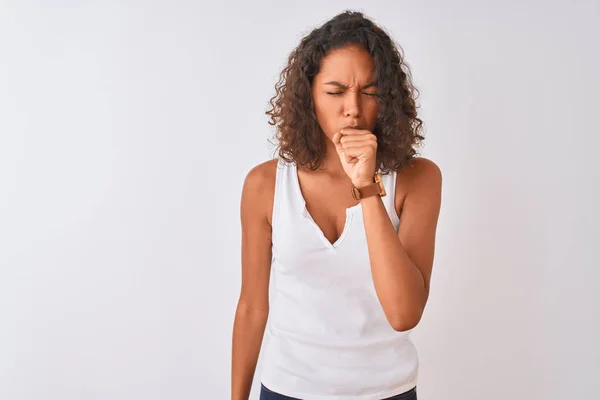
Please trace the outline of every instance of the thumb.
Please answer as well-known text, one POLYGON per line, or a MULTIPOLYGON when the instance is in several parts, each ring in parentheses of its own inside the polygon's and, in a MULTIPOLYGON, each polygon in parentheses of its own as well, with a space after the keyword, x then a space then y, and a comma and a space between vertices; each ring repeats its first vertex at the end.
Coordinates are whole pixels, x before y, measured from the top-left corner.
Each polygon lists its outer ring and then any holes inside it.
POLYGON ((341 139, 343 135, 339 132, 333 136, 332 140, 335 146, 337 152, 340 157, 341 160, 347 162, 345 163, 350 163, 352 159, 352 157, 348 156, 345 152, 343 145, 341 142, 341 139))

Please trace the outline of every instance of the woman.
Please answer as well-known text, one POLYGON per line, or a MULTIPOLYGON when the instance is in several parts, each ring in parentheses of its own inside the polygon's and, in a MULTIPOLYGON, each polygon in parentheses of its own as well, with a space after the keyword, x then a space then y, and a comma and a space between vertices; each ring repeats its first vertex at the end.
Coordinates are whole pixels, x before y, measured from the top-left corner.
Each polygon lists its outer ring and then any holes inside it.
POLYGON ((242 286, 234 323, 232 355, 232 400, 248 399, 266 324, 269 316, 268 335, 262 365, 260 399, 356 400, 415 399, 419 356, 408 334, 420 321, 428 296, 434 253, 435 236, 441 200, 441 173, 435 162, 416 156, 416 148, 424 138, 420 133, 422 122, 417 116, 410 74, 396 45, 385 32, 359 12, 344 12, 308 34, 292 53, 276 87, 276 94, 271 100, 270 123, 277 126, 278 158, 256 166, 247 174, 242 191, 241 208, 242 240, 242 286), (269 298, 270 278, 274 284, 269 298))

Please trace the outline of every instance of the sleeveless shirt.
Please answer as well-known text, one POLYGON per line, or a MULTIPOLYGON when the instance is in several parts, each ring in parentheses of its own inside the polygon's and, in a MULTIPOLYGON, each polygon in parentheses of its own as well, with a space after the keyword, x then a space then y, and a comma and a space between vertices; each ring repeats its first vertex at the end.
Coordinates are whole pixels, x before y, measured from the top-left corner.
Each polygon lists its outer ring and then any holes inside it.
MULTIPOLYGON (((270 293, 270 306, 262 364, 261 382, 271 390, 295 398, 311 400, 378 400, 408 391, 416 386, 419 366, 417 351, 410 337, 411 331, 399 332, 394 330, 387 320, 376 293, 372 276, 361 207, 360 203, 346 210, 346 219, 342 234, 333 244, 327 239, 308 211, 300 188, 296 165, 279 159, 277 167, 272 219, 272 251, 270 293)), ((387 193, 382 200, 394 226, 398 231, 399 221, 394 204, 396 175, 394 171, 381 176, 387 193)))

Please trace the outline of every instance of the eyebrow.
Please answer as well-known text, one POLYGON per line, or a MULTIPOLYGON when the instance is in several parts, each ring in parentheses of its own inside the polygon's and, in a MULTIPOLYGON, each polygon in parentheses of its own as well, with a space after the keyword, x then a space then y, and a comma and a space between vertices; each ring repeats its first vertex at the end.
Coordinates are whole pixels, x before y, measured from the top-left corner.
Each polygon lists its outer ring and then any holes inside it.
MULTIPOLYGON (((344 89, 348 89, 348 86, 342 84, 336 81, 329 81, 331 82, 326 82, 325 85, 331 85, 344 89)), ((363 86, 362 89, 365 89, 376 85, 376 82, 374 81, 363 86)))

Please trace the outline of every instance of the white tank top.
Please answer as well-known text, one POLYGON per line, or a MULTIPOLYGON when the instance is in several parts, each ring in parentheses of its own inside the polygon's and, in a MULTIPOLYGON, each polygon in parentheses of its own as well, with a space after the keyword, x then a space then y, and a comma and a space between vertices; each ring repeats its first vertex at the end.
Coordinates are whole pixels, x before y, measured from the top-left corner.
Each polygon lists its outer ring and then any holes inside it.
MULTIPOLYGON (((261 382, 272 391, 295 398, 311 400, 380 400, 409 390, 417 385, 418 355, 410 336, 410 331, 398 332, 391 327, 378 300, 371 273, 361 205, 347 208, 345 226, 339 240, 331 244, 308 212, 300 188, 296 166, 280 159, 277 168, 272 223, 272 252, 270 310, 262 362, 261 382)), ((382 176, 387 195, 382 198, 391 220, 397 230, 400 223, 394 207, 396 171, 382 176)))

